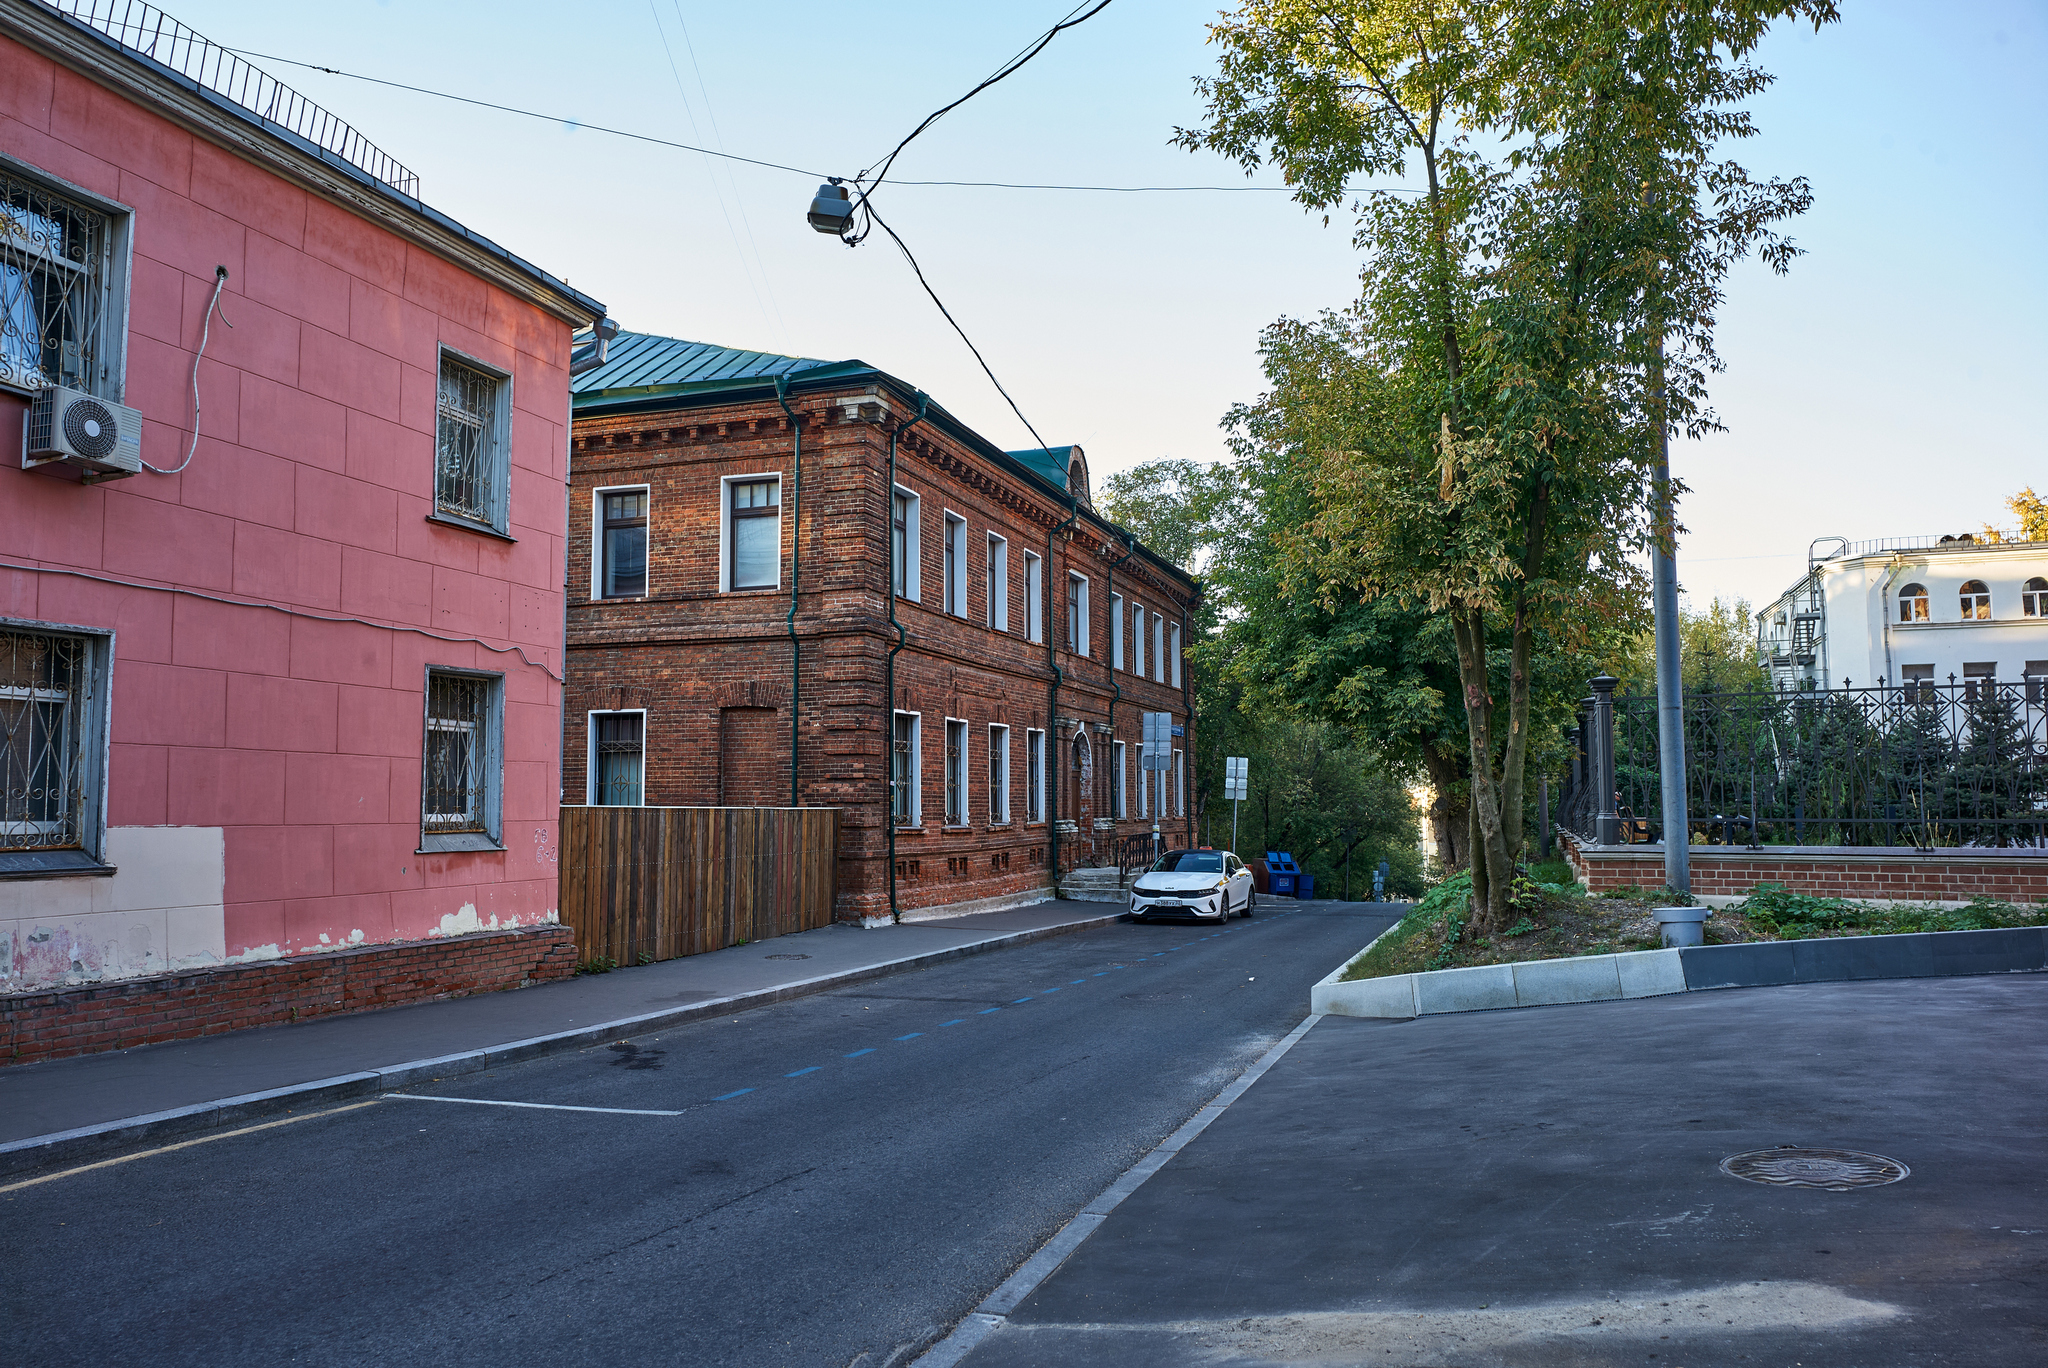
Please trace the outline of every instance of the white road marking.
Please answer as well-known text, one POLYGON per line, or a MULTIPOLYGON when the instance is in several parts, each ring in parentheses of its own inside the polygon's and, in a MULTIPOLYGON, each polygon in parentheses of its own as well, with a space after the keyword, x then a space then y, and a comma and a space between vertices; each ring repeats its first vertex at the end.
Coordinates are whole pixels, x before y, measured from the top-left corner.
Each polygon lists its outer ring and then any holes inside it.
POLYGON ((412 1100, 568 1111, 619 1114, 666 1116, 679 1116, 685 1113, 681 1110, 634 1109, 547 1104, 499 1100, 462 1098, 413 1094, 392 1093, 383 1095, 385 1100, 412 1100))
POLYGON ((126 1163, 138 1159, 185 1149, 197 1145, 274 1128, 298 1122, 355 1110, 377 1104, 373 1100, 305 1114, 200 1137, 108 1159, 1 1186, 0 1193, 10 1192, 81 1173, 126 1163))

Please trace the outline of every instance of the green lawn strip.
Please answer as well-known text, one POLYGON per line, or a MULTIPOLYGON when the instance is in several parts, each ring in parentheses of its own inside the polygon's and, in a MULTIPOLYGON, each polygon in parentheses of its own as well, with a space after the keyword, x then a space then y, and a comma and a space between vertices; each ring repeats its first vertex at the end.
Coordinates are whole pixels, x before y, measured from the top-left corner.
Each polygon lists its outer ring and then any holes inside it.
MULTIPOLYGON (((1663 890, 1623 889, 1593 898, 1577 885, 1517 879, 1514 901, 1519 917, 1500 938, 1475 938, 1468 934, 1466 909, 1470 894, 1470 872, 1462 872, 1433 887, 1404 919, 1346 966, 1339 981, 1353 981, 1406 973, 1660 948, 1661 943, 1649 909, 1682 901, 1663 890)), ((2022 927, 2048 924, 2048 904, 2034 911, 1983 898, 1957 910, 1918 905, 1885 907, 1839 898, 1822 898, 1794 893, 1777 884, 1758 884, 1749 898, 1714 912, 1702 928, 1707 945, 1826 937, 2022 927)))

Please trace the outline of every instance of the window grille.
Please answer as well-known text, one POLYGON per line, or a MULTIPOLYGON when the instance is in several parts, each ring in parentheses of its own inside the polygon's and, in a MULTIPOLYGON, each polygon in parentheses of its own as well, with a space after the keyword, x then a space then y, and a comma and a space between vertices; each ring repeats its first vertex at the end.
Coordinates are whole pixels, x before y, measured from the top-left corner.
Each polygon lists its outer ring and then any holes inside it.
POLYGON ((602 557, 601 591, 603 597, 632 597, 647 593, 647 523, 649 495, 645 490, 603 494, 602 557))
POLYGON ((80 638, 41 633, 0 632, 0 850, 44 850, 81 847, 86 804, 87 702, 90 675, 89 644, 80 638))
POLYGON ((730 589, 774 588, 779 582, 780 548, 779 479, 734 482, 730 486, 730 589))
POLYGON ((1009 729, 1005 726, 992 726, 989 735, 989 820, 992 825, 1006 825, 1010 822, 1009 799, 1009 729))
POLYGON ((428 679, 422 822, 427 833, 486 832, 486 797, 492 679, 436 673, 428 679))
POLYGON ((113 221, 109 215, 57 195, 34 182, 0 168, 0 383, 31 390, 59 384, 113 399, 102 356, 113 244, 113 221))
POLYGON ((496 527, 500 507, 497 409, 501 380, 445 354, 441 363, 438 398, 436 476, 436 512, 496 527))
POLYGON ((897 825, 911 825, 914 821, 914 733, 916 717, 906 714, 896 714, 892 744, 891 795, 892 817, 897 825))
POLYGON ((965 738, 966 722, 948 721, 946 725, 945 751, 946 783, 945 799, 946 809, 945 821, 948 826, 965 825, 966 776, 965 767, 965 738))
POLYGON ((1044 795, 1043 790, 1044 732, 1027 730, 1027 822, 1036 822, 1044 820, 1044 795))
POLYGON ((1905 585, 1899 592, 1899 621, 1904 622, 1927 621, 1930 616, 1927 590, 1919 583, 1905 585))
POLYGON ((597 805, 640 806, 644 800, 644 715, 637 713, 597 715, 595 743, 597 791, 591 801, 597 805))
POLYGON ((1972 580, 1962 584, 1959 594, 1961 616, 1964 621, 1991 619, 1991 598, 1988 588, 1982 581, 1972 580))

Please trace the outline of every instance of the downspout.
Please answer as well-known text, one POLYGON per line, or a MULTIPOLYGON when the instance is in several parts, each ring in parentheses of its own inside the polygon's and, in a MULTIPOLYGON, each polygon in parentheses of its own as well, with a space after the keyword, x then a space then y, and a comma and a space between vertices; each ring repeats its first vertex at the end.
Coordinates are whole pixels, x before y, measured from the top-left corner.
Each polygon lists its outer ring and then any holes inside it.
MULTIPOLYGON (((1070 515, 1064 523, 1048 531, 1046 547, 1046 570, 1041 587, 1043 598, 1041 622, 1045 632, 1050 672, 1045 766, 1051 778, 1063 775, 1057 726, 1057 695, 1064 676, 1057 662, 1057 645, 1050 628, 1050 607, 1053 600, 1053 554, 1055 537, 1070 531, 1078 520, 1078 499, 1071 488, 1073 476, 1068 472, 1070 515)), ((1047 822, 1049 841, 1049 863, 1056 900, 1058 896, 1059 833, 1058 826, 1058 783, 1047 783, 1047 822)))
MULTIPOLYGON (((1189 605, 1199 598, 1201 585, 1198 580, 1195 584, 1195 596, 1183 603, 1180 615, 1181 636, 1180 647, 1174 661, 1174 667, 1182 677, 1183 700, 1187 734, 1184 752, 1184 768, 1192 768, 1195 762, 1196 719, 1192 697, 1191 673, 1185 662, 1186 650, 1190 637, 1189 605)), ((1196 843, 1196 819, 1199 814, 1188 814, 1184 809, 1181 815, 1186 825, 1186 835, 1190 846, 1196 843)), ((1184 772, 1176 778, 1181 786, 1179 792, 1184 804, 1189 780, 1184 772)))
MULTIPOLYGON (((898 440, 901 434, 925 419, 929 403, 928 395, 919 390, 917 415, 891 432, 888 463, 888 476, 883 507, 885 518, 885 544, 889 548, 884 590, 889 606, 888 619, 897 639, 886 652, 883 745, 884 814, 887 831, 887 877, 892 921, 900 923, 896 870, 896 823, 893 811, 894 673, 894 659, 905 643, 905 632, 897 618, 894 582, 893 500, 895 496, 898 440)), ((912 548, 905 544, 906 560, 912 553, 912 548)))
POLYGON ((791 592, 786 626, 792 650, 790 772, 790 808, 799 807, 798 782, 800 687, 800 642, 796 629, 800 580, 801 526, 801 422, 786 400, 787 383, 785 374, 775 376, 776 397, 791 426, 794 445, 794 473, 791 504, 792 525, 791 592))
POLYGON ((1895 552, 1880 586, 1880 612, 1885 672, 1884 683, 1895 684, 1899 682, 1893 667, 1892 636, 1891 630, 1892 620, 1888 597, 1892 582, 1906 566, 1906 559, 1903 552, 1895 552))

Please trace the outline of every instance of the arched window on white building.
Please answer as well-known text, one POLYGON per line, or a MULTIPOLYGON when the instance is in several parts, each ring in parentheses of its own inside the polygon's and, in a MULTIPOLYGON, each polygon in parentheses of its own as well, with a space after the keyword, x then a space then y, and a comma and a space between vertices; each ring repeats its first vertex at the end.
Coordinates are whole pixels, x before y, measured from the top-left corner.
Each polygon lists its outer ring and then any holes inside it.
POLYGON ((1899 592, 1899 621, 1904 622, 1926 621, 1930 618, 1928 593, 1924 585, 1917 583, 1904 585, 1899 592))
POLYGON ((2036 576, 2029 579, 2024 584, 2021 598, 2023 616, 2048 617, 2048 578, 2036 576))
POLYGON ((1960 600, 1961 616, 1964 621, 1991 619, 1991 595, 1985 583, 1978 580, 1965 581, 1960 590, 1960 600))

